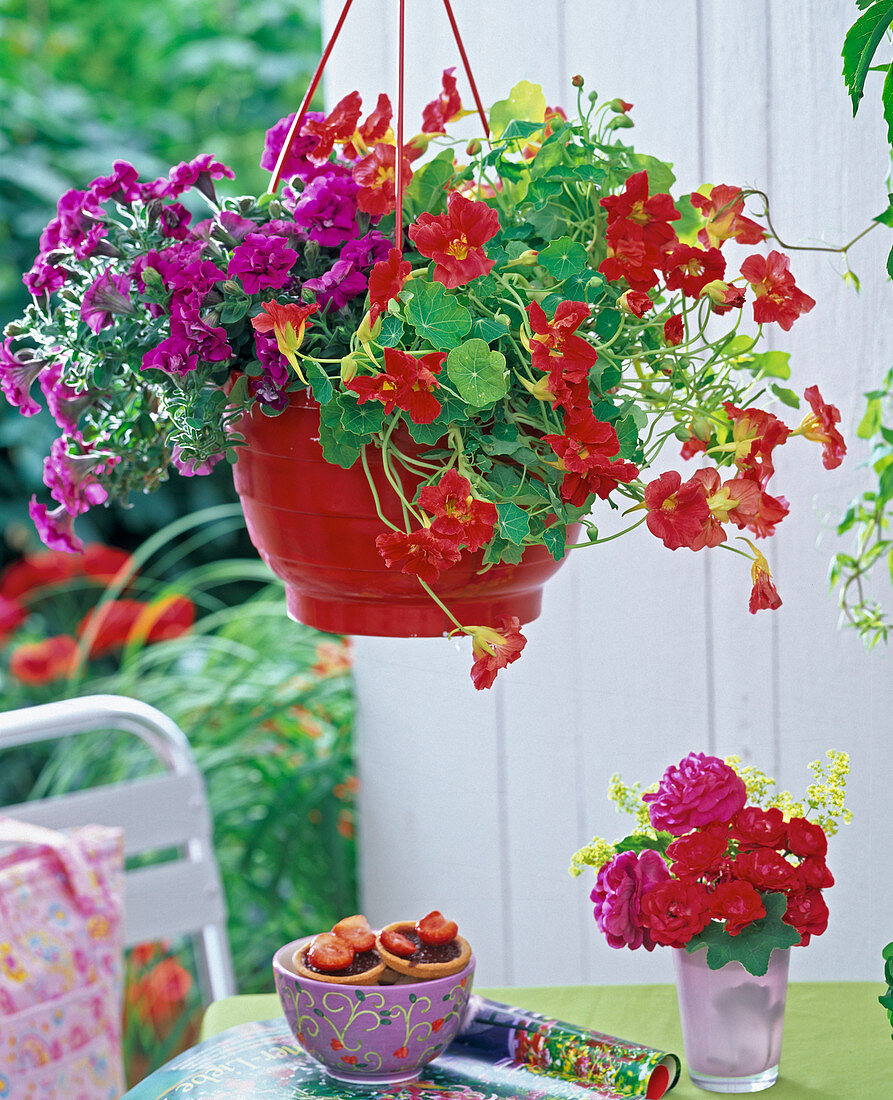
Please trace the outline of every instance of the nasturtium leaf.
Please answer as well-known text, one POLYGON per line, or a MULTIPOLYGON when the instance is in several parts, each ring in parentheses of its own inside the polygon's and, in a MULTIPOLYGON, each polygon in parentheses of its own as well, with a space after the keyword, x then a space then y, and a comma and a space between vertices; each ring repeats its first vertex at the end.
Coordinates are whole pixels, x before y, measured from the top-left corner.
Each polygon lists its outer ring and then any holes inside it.
POLYGON ((619 384, 622 377, 622 371, 616 364, 598 359, 589 372, 590 379, 600 392, 604 393, 609 391, 619 384))
POLYGON ((598 314, 595 321, 594 329, 599 338, 607 342, 615 335, 622 321, 622 315, 618 310, 610 309, 603 309, 598 314))
POLYGON ((424 210, 436 215, 441 213, 446 207, 447 185, 455 173, 452 150, 444 150, 416 171, 404 193, 404 207, 414 220, 424 210))
POLYGON ((382 347, 395 347, 399 345, 403 337, 404 327, 403 320, 398 316, 386 312, 381 318, 381 328, 376 340, 382 347))
POLYGON ((551 199, 558 195, 563 189, 563 184, 561 180, 554 179, 550 176, 535 179, 529 184, 526 196, 526 200, 533 206, 538 208, 544 205, 551 199))
POLYGON ((552 557, 556 561, 561 561, 565 555, 566 547, 567 530, 565 525, 559 523, 545 529, 543 533, 543 542, 552 557))
POLYGON ((579 243, 574 241, 568 236, 561 236, 539 252, 538 263, 553 276, 556 280, 563 281, 569 277, 577 274, 587 267, 588 256, 585 248, 579 243))
POLYGON ((681 214, 681 218, 673 221, 672 226, 681 243, 692 245, 696 243, 699 230, 705 225, 705 220, 700 211, 692 205, 690 195, 685 195, 674 200, 674 205, 681 214))
POLYGON ((471 339, 450 350, 446 362, 446 372, 464 401, 475 408, 481 409, 504 397, 507 391, 506 366, 505 356, 489 347, 485 340, 471 339))
POLYGON ((314 397, 320 405, 325 405, 331 400, 334 390, 331 382, 323 369, 317 363, 310 361, 308 365, 307 377, 314 397))
POLYGON ((546 100, 541 87, 528 81, 521 81, 512 88, 507 99, 494 103, 489 118, 490 129, 492 138, 497 139, 503 136, 504 132, 512 121, 527 121, 542 124, 545 118, 546 100))
POLYGON ((776 350, 771 350, 746 356, 740 365, 755 375, 774 378, 786 379, 790 377, 791 371, 789 363, 790 353, 776 350))
POLYGON ((603 296, 605 288, 605 279, 587 266, 578 273, 567 278, 564 282, 562 290, 567 299, 577 301, 583 301, 591 305, 599 301, 603 296))
POLYGON ((510 501, 497 502, 498 522, 499 530, 502 536, 513 544, 520 545, 529 533, 529 518, 527 512, 510 501))
POLYGON ((562 144, 551 142, 541 147, 531 165, 531 172, 535 179, 545 175, 563 163, 564 159, 564 148, 562 144))
POLYGON ((731 357, 742 355, 751 351, 756 344, 756 338, 742 334, 737 334, 729 339, 721 346, 723 353, 731 357))
POLYGON ((871 219, 889 227, 893 227, 893 194, 888 195, 889 201, 888 207, 880 214, 871 219))
POLYGON ((322 406, 320 412, 320 441, 326 462, 349 469, 359 458, 362 440, 345 431, 341 419, 342 408, 337 400, 322 406))
POLYGON ((878 502, 885 504, 893 497, 893 465, 887 465, 880 473, 877 492, 878 496, 878 502))
POLYGON ((800 406, 800 401, 798 395, 793 391, 787 388, 782 387, 775 383, 771 383, 770 389, 781 402, 787 406, 798 410, 800 406))
POLYGON ((716 921, 710 921, 704 930, 686 944, 686 949, 690 954, 707 944, 707 961, 709 969, 718 969, 730 961, 739 961, 748 972, 756 976, 766 975, 771 951, 775 948, 781 949, 793 946, 800 941, 800 932, 782 921, 787 905, 787 898, 781 893, 760 893, 767 916, 748 925, 734 936, 729 935, 724 926, 716 921))
POLYGON ((629 153, 629 159, 635 173, 644 169, 647 173, 649 185, 649 191, 651 195, 669 192, 675 180, 675 176, 672 171, 671 165, 647 154, 629 153))
POLYGON ((463 305, 450 295, 440 283, 412 282, 411 287, 413 293, 404 310, 407 321, 414 327, 420 338, 428 340, 436 350, 448 350, 457 346, 472 326, 472 315, 463 305))
POLYGON ((859 438, 868 439, 877 432, 881 424, 881 419, 882 413, 880 400, 875 398, 868 401, 865 413, 857 428, 857 434, 859 438))
POLYGON ((525 121, 517 119, 513 119, 501 134, 502 141, 509 141, 515 139, 526 139, 542 130, 542 122, 525 121))
POLYGON ((341 416, 341 421, 345 431, 359 437, 368 436, 380 431, 384 422, 384 409, 380 402, 373 400, 360 404, 345 398, 341 416))
POLYGON ((530 211, 525 214, 526 221, 533 226, 539 236, 545 240, 551 240, 558 236, 562 230, 566 228, 569 220, 568 212, 564 207, 548 201, 544 206, 530 211))
POLYGON ((636 453, 639 444, 638 433, 638 428, 632 415, 627 415, 615 421, 614 426, 619 442, 619 453, 622 458, 629 459, 636 453))
POLYGON ((509 326, 507 321, 501 321, 491 318, 478 318, 473 324, 470 335, 474 338, 481 340, 489 344, 491 342, 505 335, 509 332, 509 326))

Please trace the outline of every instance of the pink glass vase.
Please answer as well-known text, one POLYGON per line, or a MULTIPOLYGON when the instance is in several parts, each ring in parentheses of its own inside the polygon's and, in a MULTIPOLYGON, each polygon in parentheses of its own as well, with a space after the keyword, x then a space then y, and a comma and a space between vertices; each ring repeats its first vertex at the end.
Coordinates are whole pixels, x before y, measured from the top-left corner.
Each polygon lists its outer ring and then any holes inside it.
POLYGON ((762 1091, 774 1084, 778 1076, 788 975, 789 950, 773 949, 765 976, 753 976, 739 962, 730 962, 717 970, 708 969, 705 948, 690 953, 681 947, 673 952, 684 1047, 689 1076, 695 1085, 711 1092, 741 1093, 762 1091))

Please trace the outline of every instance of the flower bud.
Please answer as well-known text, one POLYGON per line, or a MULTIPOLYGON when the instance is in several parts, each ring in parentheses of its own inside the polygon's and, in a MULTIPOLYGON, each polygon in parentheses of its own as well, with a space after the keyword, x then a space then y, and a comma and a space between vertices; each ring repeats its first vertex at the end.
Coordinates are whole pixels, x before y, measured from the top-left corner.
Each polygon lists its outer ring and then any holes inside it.
POLYGON ((635 125, 630 118, 624 114, 619 114, 608 123, 608 128, 614 130, 624 128, 631 128, 635 125))
POLYGON ((584 84, 584 79, 581 75, 577 74, 571 78, 571 82, 574 87, 578 88, 582 88, 584 84))
POLYGON ((594 104, 598 98, 597 92, 593 89, 588 95, 589 102, 594 104))
POLYGON ((471 139, 466 146, 466 155, 473 156, 479 153, 482 147, 479 139, 471 139))
POLYGON ((381 322, 380 315, 376 316, 374 321, 372 320, 371 309, 364 316, 357 331, 357 336, 361 343, 365 344, 374 339, 379 335, 381 328, 381 322))
POLYGON ((307 263, 312 266, 318 261, 320 248, 319 243, 311 239, 305 242, 304 247, 304 256, 307 263))
POLYGON ((157 269, 151 266, 146 266, 141 273, 142 280, 147 289, 151 289, 164 290, 164 284, 161 276, 157 269))
POLYGON ((693 420, 690 426, 692 435, 703 442, 707 442, 711 439, 712 433, 712 425, 709 419, 705 417, 698 417, 693 420))
POLYGON ((340 371, 340 375, 342 383, 348 383, 357 375, 357 363, 352 353, 341 358, 340 371))
POLYGON ((528 249, 518 257, 516 263, 525 266, 535 266, 538 261, 538 251, 533 249, 528 249))
POLYGON ((625 101, 620 98, 615 98, 610 101, 608 105, 611 110, 619 114, 624 114, 633 108, 633 104, 625 101))

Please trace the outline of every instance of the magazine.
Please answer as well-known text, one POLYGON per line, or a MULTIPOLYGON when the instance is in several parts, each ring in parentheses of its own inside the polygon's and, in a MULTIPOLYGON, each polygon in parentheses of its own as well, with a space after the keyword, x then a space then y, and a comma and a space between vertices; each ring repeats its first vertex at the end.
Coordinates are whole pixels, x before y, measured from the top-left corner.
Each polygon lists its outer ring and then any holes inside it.
POLYGON ((346 1084, 331 1078, 297 1043, 283 1018, 239 1025, 209 1039, 182 1054, 132 1088, 122 1100, 234 1100, 251 1096, 252 1100, 427 1100, 624 1100, 633 1096, 657 1100, 677 1083, 680 1066, 676 1056, 474 996, 461 1033, 442 1055, 424 1069, 418 1080, 379 1087, 346 1084))

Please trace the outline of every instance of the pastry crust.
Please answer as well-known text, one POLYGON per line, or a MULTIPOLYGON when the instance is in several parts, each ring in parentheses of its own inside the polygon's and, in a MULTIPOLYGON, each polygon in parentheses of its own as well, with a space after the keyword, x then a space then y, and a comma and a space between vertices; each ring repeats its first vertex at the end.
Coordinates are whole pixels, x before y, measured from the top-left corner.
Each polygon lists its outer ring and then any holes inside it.
POLYGON ((385 970, 385 963, 379 956, 379 962, 366 970, 355 974, 343 975, 312 970, 305 965, 303 956, 312 941, 308 941, 295 951, 292 957, 292 967, 296 974, 304 978, 335 984, 360 985, 375 985, 385 970))
POLYGON ((457 973, 466 967, 471 957, 471 949, 466 940, 458 934, 453 942, 458 944, 460 951, 457 957, 444 962, 427 962, 413 963, 411 958, 395 955, 382 945, 381 934, 387 931, 393 931, 405 934, 409 931, 415 931, 416 926, 414 921, 399 921, 385 926, 376 938, 376 949, 386 965, 393 970, 421 981, 436 978, 448 976, 457 973))

